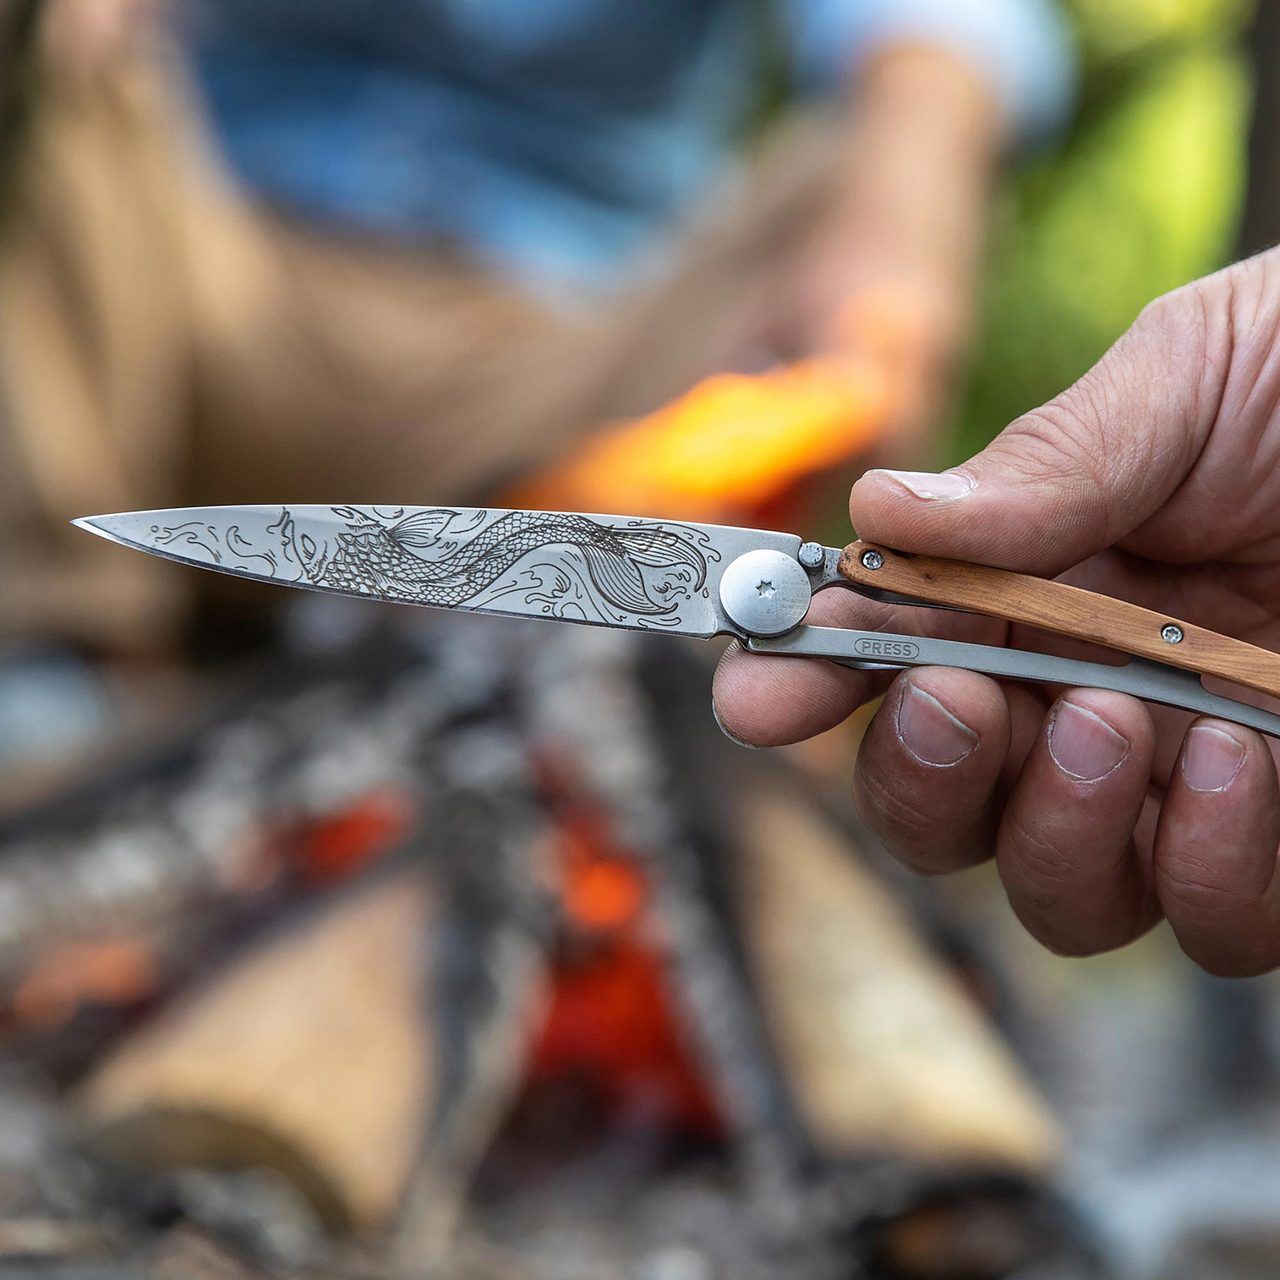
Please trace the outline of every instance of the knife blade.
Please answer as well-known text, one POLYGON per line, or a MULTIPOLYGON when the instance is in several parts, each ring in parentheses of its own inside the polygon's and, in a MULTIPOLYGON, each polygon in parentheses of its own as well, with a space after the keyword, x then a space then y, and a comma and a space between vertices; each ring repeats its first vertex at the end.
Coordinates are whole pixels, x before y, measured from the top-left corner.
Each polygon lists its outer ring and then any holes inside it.
POLYGON ((720 589, 726 569, 749 552, 775 551, 795 565, 802 539, 793 534, 628 517, 494 508, 367 505, 244 505, 153 510, 82 517, 72 523, 113 542, 175 561, 262 582, 405 604, 704 637, 737 631, 722 607, 720 589))

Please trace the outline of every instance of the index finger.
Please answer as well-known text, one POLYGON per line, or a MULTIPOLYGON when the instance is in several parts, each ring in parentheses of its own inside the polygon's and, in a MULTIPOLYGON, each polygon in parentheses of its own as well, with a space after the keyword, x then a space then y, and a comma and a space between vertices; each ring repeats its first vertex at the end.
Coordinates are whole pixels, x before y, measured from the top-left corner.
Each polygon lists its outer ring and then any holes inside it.
MULTIPOLYGON (((873 697, 886 682, 869 673, 841 666, 826 660, 751 653, 736 641, 728 646, 718 665, 713 682, 713 708, 723 730, 736 741, 755 746, 776 746, 800 741, 837 726, 860 705, 873 697)), ((813 625, 848 625, 851 593, 841 590, 818 593, 812 601, 806 621, 813 625)))
MULTIPOLYGON (((729 646, 719 663, 713 684, 713 705, 718 722, 729 736, 749 746, 776 746, 800 741, 837 726, 862 704, 885 690, 893 673, 857 671, 826 660, 752 653, 736 642, 729 646)), ((1004 624, 966 614, 880 603, 838 586, 815 594, 805 620, 808 625, 900 632, 909 635, 941 634, 974 639, 992 639, 1004 624)))

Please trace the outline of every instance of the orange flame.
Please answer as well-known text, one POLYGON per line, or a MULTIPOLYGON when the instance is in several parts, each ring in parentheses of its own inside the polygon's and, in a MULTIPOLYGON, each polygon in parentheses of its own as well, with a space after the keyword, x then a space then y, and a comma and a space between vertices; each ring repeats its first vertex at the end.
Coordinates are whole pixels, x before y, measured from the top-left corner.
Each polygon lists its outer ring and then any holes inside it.
POLYGON ((681 398, 644 418, 610 425, 567 458, 534 475, 509 496, 511 505, 726 521, 771 503, 802 479, 865 450, 886 431, 891 395, 879 361, 812 359, 758 375, 721 374, 706 379, 681 398))
POLYGON ((722 1133, 723 1122, 711 1086, 694 1051, 673 991, 665 947, 653 930, 652 886, 642 862, 618 842, 608 814, 572 791, 562 770, 544 762, 544 773, 556 814, 556 845, 561 915, 561 943, 552 962, 549 1001, 532 1043, 526 1082, 526 1105, 536 1106, 538 1097, 565 1085, 584 1090, 607 1117, 644 1115, 658 1127, 710 1138, 722 1133))

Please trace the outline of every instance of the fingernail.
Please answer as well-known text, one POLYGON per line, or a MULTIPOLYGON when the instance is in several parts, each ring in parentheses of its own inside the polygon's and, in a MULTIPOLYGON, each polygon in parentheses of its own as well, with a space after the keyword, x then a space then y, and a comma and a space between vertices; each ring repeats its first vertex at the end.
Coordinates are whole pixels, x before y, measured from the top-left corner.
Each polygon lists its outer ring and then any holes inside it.
POLYGON ((1187 736, 1181 760, 1181 768, 1185 780, 1192 789, 1201 792, 1218 792, 1226 790, 1239 772, 1245 759, 1245 747, 1230 733, 1208 725, 1200 725, 1192 728, 1187 736))
POLYGON ((724 736, 736 745, 751 750, 756 750, 760 749, 757 745, 744 741, 732 733, 725 725, 713 700, 711 709, 716 724, 724 736))
POLYGON ((961 471, 949 471, 941 473, 931 473, 880 469, 879 473, 891 479, 906 489, 915 497, 935 501, 952 501, 965 497, 974 490, 975 482, 972 477, 961 471))
POLYGON ((947 709, 937 698, 908 681, 904 683, 895 718, 898 736, 907 751, 924 764, 942 767, 954 765, 969 755, 978 744, 978 735, 947 709))
POLYGON ((1098 715, 1065 699, 1057 704, 1049 725, 1047 742, 1050 755, 1061 770, 1075 780, 1091 782, 1105 777, 1121 764, 1130 751, 1130 742, 1098 715))

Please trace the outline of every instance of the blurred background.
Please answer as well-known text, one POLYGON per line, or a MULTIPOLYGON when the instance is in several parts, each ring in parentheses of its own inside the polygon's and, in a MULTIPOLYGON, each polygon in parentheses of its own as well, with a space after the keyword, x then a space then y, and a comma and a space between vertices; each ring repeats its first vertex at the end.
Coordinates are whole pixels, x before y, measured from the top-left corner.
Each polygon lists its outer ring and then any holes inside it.
POLYGON ((1274 979, 1220 982, 1195 971, 1161 928, 1116 957, 1061 961, 1020 935, 989 868, 923 884, 889 866, 851 812, 846 783, 864 718, 799 748, 749 754, 722 738, 709 714, 710 646, 332 601, 181 570, 68 530, 71 516, 195 502, 486 503, 755 524, 845 543, 849 483, 867 465, 947 465, 1082 374, 1154 296, 1280 238, 1280 15, 1248 0, 775 0, 629 5, 622 0, 312 0, 5 0, 0 18, 0 1276, 543 1277, 1230 1280, 1280 1276, 1280 1012, 1274 979))

